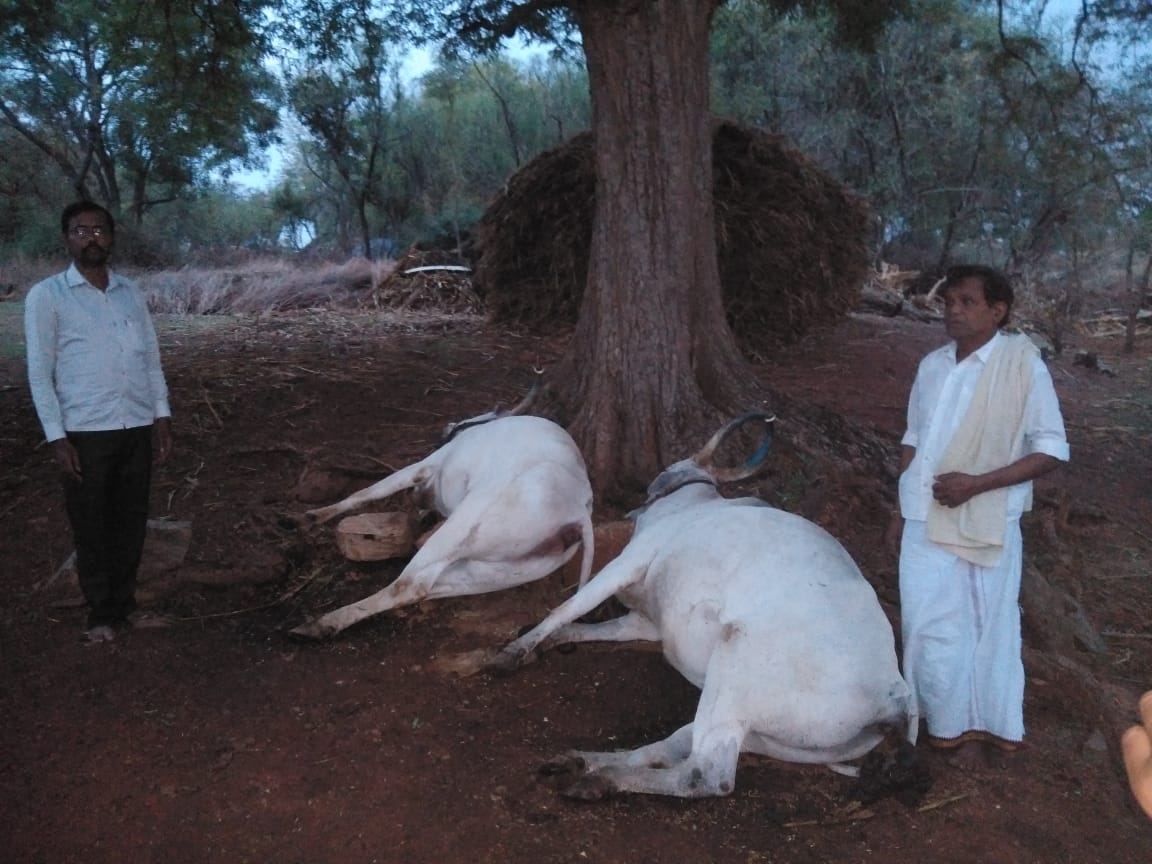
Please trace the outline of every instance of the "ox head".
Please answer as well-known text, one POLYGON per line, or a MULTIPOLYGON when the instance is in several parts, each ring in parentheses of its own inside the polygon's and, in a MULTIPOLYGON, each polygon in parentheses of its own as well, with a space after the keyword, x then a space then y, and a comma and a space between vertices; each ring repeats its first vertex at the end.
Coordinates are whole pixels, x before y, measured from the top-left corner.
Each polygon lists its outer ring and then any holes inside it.
POLYGON ((510 409, 495 408, 491 411, 475 417, 449 424, 444 428, 439 446, 445 445, 461 432, 468 428, 486 423, 504 417, 524 414, 535 401, 542 389, 543 370, 535 370, 536 377, 529 391, 521 401, 510 409))
POLYGON ((775 416, 760 412, 750 412, 731 421, 716 432, 700 451, 692 457, 675 463, 664 470, 648 487, 646 506, 686 485, 694 483, 706 483, 714 486, 720 483, 733 482, 753 476, 763 467, 765 458, 771 446, 775 416), (740 464, 732 466, 720 466, 715 463, 716 452, 725 441, 748 424, 761 426, 763 436, 755 452, 740 464))

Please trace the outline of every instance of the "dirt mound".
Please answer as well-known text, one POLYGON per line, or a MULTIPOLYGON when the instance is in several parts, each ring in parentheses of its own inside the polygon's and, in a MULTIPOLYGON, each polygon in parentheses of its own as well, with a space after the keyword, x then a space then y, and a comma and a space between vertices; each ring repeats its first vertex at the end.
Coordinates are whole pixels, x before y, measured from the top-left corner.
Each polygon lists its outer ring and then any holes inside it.
MULTIPOLYGON (((815 326, 835 319, 853 307, 868 271, 869 211, 864 201, 840 185, 808 158, 786 145, 781 138, 728 122, 717 122, 714 134, 714 195, 722 287, 731 326, 746 350, 770 342, 791 341, 815 326)), ((474 230, 475 287, 497 321, 535 324, 576 322, 586 276, 595 199, 592 135, 584 132, 558 148, 541 155, 516 174, 486 212, 474 230)))

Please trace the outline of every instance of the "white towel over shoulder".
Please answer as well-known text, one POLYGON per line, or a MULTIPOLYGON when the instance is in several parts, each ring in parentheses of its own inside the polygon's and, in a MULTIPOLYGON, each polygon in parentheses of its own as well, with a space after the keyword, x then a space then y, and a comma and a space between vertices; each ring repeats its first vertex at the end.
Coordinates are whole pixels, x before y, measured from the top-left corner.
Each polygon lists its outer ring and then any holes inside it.
MULTIPOLYGON (((1004 334, 991 355, 977 383, 970 406, 937 465, 938 474, 952 473, 981 474, 1009 465, 1023 438, 1025 412, 1032 379, 1032 361, 1039 351, 1027 336, 1004 334)), ((933 500, 927 514, 927 538, 979 566, 994 566, 999 562, 1003 548, 1007 506, 1007 489, 1001 488, 975 496, 959 507, 946 507, 933 500)))

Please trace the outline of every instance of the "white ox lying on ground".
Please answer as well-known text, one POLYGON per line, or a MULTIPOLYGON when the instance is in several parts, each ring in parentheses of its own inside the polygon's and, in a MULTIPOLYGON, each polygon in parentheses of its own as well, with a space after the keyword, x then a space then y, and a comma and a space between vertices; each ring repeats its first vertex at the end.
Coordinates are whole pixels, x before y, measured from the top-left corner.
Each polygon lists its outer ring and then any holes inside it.
POLYGON ((391 585, 371 596, 328 613, 291 630, 293 635, 310 638, 330 637, 362 619, 421 600, 492 592, 543 578, 567 562, 582 546, 581 586, 588 580, 593 556, 592 492, 582 455, 565 429, 541 417, 521 416, 536 393, 536 389, 511 411, 491 413, 448 426, 441 446, 424 460, 401 470, 335 504, 306 512, 309 518, 320 524, 362 505, 414 486, 421 500, 447 517, 391 585))
POLYGON ((505 647, 488 666, 503 672, 529 661, 537 650, 565 643, 595 640, 660 640, 666 660, 702 691, 695 719, 664 740, 629 752, 574 752, 555 766, 577 774, 564 794, 596 799, 620 791, 693 797, 728 794, 733 790, 739 752, 748 751, 791 762, 825 763, 842 773, 857 773, 840 763, 866 755, 894 727, 914 744, 918 725, 909 690, 898 669, 892 629, 873 590, 842 546, 818 525, 753 498, 724 499, 714 484, 751 475, 766 451, 772 418, 752 414, 723 427, 696 457, 672 465, 650 485, 647 505, 638 512, 634 535, 622 553, 535 628, 505 647), (713 453, 723 438, 747 420, 765 422, 766 439, 758 456, 736 471, 712 466, 713 453), (600 624, 573 623, 614 594, 631 610, 626 616, 600 624))

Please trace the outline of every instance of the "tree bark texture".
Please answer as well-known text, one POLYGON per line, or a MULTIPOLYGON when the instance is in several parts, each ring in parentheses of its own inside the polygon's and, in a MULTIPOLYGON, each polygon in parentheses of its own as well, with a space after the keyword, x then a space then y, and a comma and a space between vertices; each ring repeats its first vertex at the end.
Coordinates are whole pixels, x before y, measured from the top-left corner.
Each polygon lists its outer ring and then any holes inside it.
POLYGON ((690 454, 718 422, 742 407, 741 396, 751 379, 725 319, 716 251, 712 172, 712 124, 709 106, 709 31, 716 3, 693 0, 589 0, 576 6, 590 81, 596 176, 596 202, 587 286, 570 349, 555 378, 561 399, 569 408, 571 431, 584 452, 595 489, 612 497, 645 487, 665 466, 690 454))

